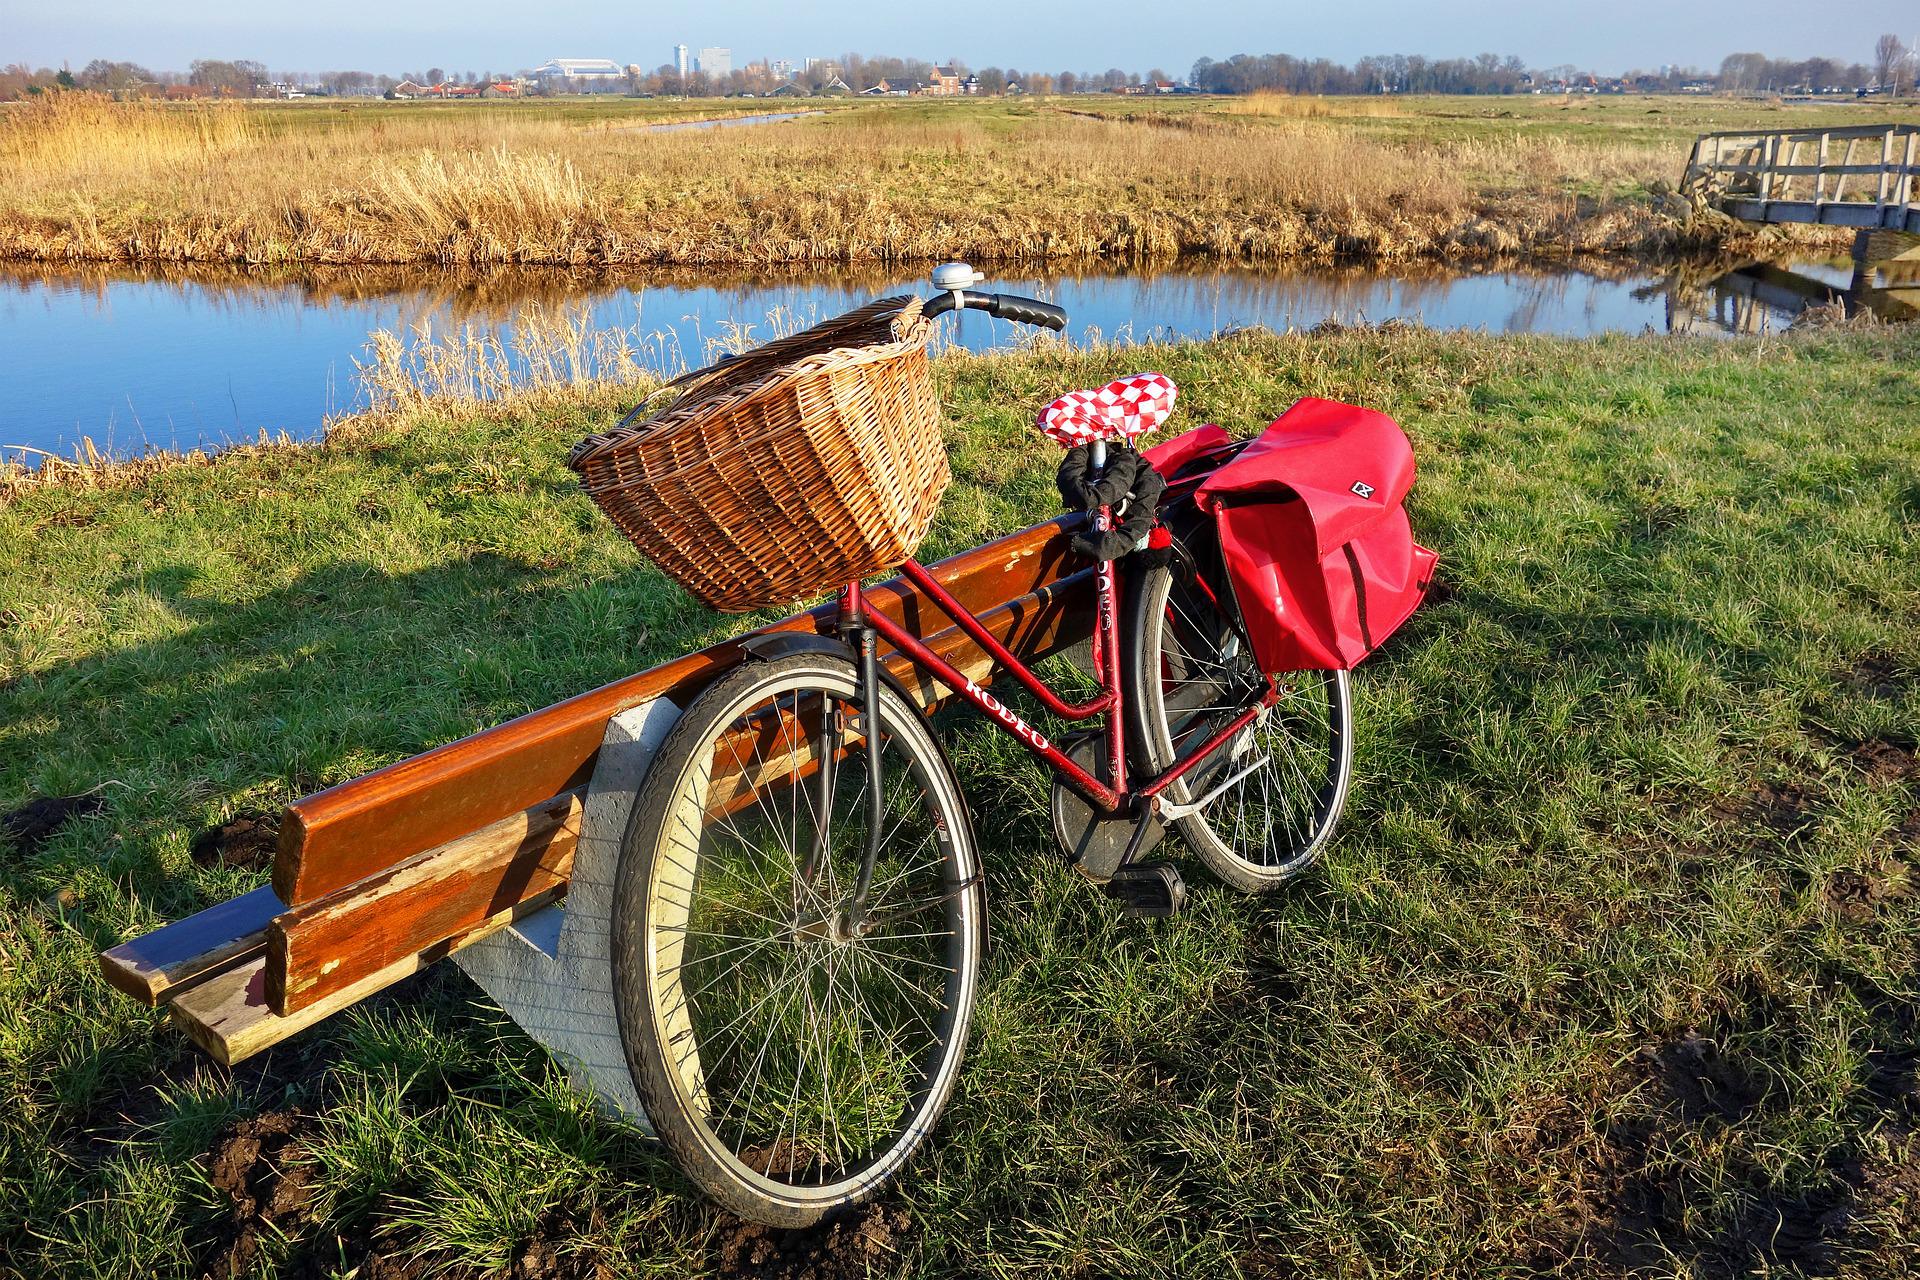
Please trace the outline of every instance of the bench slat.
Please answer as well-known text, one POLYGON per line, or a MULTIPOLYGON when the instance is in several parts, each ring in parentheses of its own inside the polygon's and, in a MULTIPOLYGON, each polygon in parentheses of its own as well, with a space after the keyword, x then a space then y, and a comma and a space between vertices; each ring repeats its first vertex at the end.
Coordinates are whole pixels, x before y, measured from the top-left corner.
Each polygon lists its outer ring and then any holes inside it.
POLYGON ((270 886, 263 886, 237 898, 228 900, 100 953, 103 977, 111 986, 152 1006, 163 1002, 259 954, 265 947, 269 922, 286 908, 270 886))
POLYGON ((168 1007, 175 1021, 210 1057, 230 1067, 522 918, 548 906, 559 894, 553 893, 531 899, 502 912, 456 938, 448 939, 417 955, 407 956, 285 1017, 273 1012, 266 997, 266 957, 264 950, 245 963, 224 972, 179 995, 168 1007))
POLYGON ((448 938, 459 936, 526 900, 565 891, 578 839, 584 792, 574 790, 411 859, 347 889, 278 916, 267 931, 266 997, 270 1008, 280 1015, 292 1015, 448 938))

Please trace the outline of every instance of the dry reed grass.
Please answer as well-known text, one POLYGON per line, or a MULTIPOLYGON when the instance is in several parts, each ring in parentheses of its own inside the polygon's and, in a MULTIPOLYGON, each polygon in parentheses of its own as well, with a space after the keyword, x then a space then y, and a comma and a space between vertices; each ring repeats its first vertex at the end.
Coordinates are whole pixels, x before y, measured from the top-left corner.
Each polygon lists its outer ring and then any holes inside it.
POLYGON ((1313 99, 1234 100, 1180 128, 1140 128, 1158 113, 1112 118, 970 106, 935 112, 864 106, 805 121, 732 130, 661 132, 591 129, 528 108, 421 113, 368 109, 263 128, 242 112, 116 104, 73 96, 0 121, 0 257, 40 260, 603 265, 895 261, 946 257, 1163 259, 1186 253, 1246 260, 1351 257, 1391 260, 1523 250, 1594 252, 1674 247, 1683 238, 1682 220, 1641 203, 1572 197, 1572 184, 1645 181, 1665 163, 1646 150, 1606 151, 1520 135, 1496 141, 1388 142, 1322 117, 1313 99), (91 135, 96 158, 65 165, 91 135))
POLYGON ((1354 118, 1406 118, 1412 114, 1397 103, 1382 98, 1348 97, 1333 99, 1316 95, 1300 95, 1277 92, 1257 92, 1225 100, 1219 108, 1226 115, 1268 118, 1299 119, 1354 118))
POLYGON ((532 305, 519 312, 509 335, 469 325, 439 336, 425 325, 403 333, 381 329, 370 334, 364 359, 356 360, 356 380, 373 415, 405 414, 427 406, 474 406, 511 399, 536 399, 561 388, 571 391, 600 386, 646 388, 680 369, 678 354, 661 346, 657 337, 631 328, 598 328, 587 307, 532 305))
POLYGON ((260 145, 262 132, 254 118, 240 104, 194 104, 179 106, 150 102, 116 102, 90 93, 47 94, 8 110, 0 119, 0 173, 5 173, 9 187, 111 183, 129 178, 147 182, 171 172, 196 172, 212 159, 260 145))

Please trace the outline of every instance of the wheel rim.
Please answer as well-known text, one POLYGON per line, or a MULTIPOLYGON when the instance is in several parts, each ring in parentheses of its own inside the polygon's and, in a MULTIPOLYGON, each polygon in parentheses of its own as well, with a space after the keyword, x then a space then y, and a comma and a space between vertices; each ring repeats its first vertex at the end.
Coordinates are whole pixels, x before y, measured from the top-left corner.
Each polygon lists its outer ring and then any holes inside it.
MULTIPOLYGON (((1206 830, 1222 852, 1255 873, 1279 877, 1311 858, 1317 851, 1341 797, 1344 723, 1339 672, 1303 671, 1274 678, 1280 698, 1218 752, 1168 789, 1175 801, 1185 804, 1219 790, 1201 814, 1206 830)), ((1219 730, 1252 703, 1265 683, 1249 644, 1209 599, 1177 580, 1170 580, 1160 615, 1156 732, 1162 759, 1169 762, 1219 730)))
POLYGON ((851 689, 825 689, 816 684, 750 699, 713 733, 679 778, 649 887, 646 950, 658 1042, 666 1048, 668 1081, 709 1152, 762 1193, 789 1199, 835 1199, 885 1175, 916 1146, 957 1062, 976 968, 977 884, 957 862, 955 798, 905 734, 883 733, 883 840, 862 929, 852 928, 845 908, 868 829, 866 750, 851 689), (812 762, 838 757, 826 775, 812 762))

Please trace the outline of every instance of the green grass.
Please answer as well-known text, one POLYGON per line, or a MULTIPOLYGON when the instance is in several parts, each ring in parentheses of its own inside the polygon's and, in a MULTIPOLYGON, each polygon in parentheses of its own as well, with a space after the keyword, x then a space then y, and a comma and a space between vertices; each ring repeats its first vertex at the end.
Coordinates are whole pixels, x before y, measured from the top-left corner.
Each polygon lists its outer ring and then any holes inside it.
MULTIPOLYGON (((1323 867, 1271 898, 1239 897, 1190 866, 1191 910, 1167 923, 1125 920, 1051 855, 1042 777, 1003 736, 948 734, 987 852, 994 949, 959 1096, 897 1196, 910 1221, 898 1267, 911 1275, 1522 1276, 1563 1265, 1582 1274, 1911 1276, 1920 1229, 1920 1030, 1920 795, 1912 765, 1920 667, 1920 335, 1881 330, 1737 342, 1509 339, 1418 332, 1238 337, 1195 346, 947 358, 940 366, 958 477, 926 554, 942 554, 1050 513, 1052 452, 1026 423, 1053 393, 1150 366, 1182 384, 1181 417, 1251 430, 1303 393, 1357 400, 1393 412, 1417 442, 1416 531, 1443 554, 1443 593, 1357 675, 1358 774, 1348 817, 1323 867)), ((96 949, 255 885, 264 872, 196 864, 194 834, 681 652, 741 625, 694 608, 607 529, 559 462, 567 444, 617 411, 605 393, 572 406, 420 417, 326 449, 245 455, 103 488, 28 490, 0 510, 0 809, 98 787, 106 804, 29 855, 0 845, 0 1273, 71 1276, 193 1275, 218 1264, 237 1227, 231 1180, 206 1155, 246 1115, 266 1156, 246 1194, 293 1206, 256 1234, 261 1268, 342 1275, 371 1248, 464 1272, 555 1258, 582 1274, 677 1275, 718 1269, 730 1228, 693 1198, 652 1145, 574 1099, 556 1068, 446 965, 229 1074, 201 1062, 160 1017, 107 992, 95 974, 96 949)))

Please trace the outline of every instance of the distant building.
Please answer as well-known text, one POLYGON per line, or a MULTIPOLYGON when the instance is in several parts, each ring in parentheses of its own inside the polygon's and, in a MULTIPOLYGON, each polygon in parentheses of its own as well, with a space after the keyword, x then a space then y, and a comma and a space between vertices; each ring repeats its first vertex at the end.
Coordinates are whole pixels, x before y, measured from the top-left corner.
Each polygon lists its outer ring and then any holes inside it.
POLYGON ((933 69, 932 78, 926 91, 931 96, 959 96, 962 91, 962 77, 957 68, 950 66, 937 66, 933 69))
POLYGON ((684 43, 679 43, 674 46, 674 63, 679 77, 684 81, 690 72, 689 57, 689 47, 684 43))
POLYGON ((422 98, 429 96, 431 91, 428 87, 408 80, 402 80, 389 90, 388 96, 394 99, 407 100, 422 98))
POLYGON ((784 81, 792 79, 794 74, 794 65, 790 60, 782 59, 774 59, 767 64, 770 76, 779 81, 784 81))
POLYGON ((830 59, 808 57, 803 60, 803 73, 810 73, 818 67, 829 67, 833 65, 830 59))
POLYGON ((535 78, 544 80, 563 79, 578 79, 583 80, 624 78, 624 72, 620 65, 612 60, 604 59, 556 58, 536 67, 532 73, 535 78))
POLYGON ((711 77, 724 77, 731 74, 733 69, 731 50, 727 48, 709 47, 700 50, 697 57, 697 69, 702 73, 711 77))

